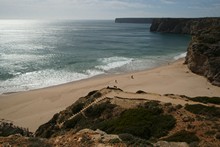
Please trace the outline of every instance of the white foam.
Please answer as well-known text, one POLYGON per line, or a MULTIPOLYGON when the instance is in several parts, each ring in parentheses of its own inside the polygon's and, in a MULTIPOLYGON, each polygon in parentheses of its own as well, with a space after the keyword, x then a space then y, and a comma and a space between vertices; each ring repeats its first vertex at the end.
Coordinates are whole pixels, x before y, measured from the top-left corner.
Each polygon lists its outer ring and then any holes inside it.
POLYGON ((92 77, 98 75, 106 73, 105 72, 98 70, 94 70, 88 69, 90 70, 86 70, 85 73, 89 76, 87 77, 92 77))
POLYGON ((132 58, 128 58, 115 56, 115 57, 104 58, 98 59, 100 63, 101 62, 102 65, 95 66, 95 68, 100 69, 98 70, 108 71, 108 70, 120 67, 130 63, 130 61, 131 63, 133 59, 132 58))
POLYGON ((19 62, 26 61, 34 61, 39 60, 45 58, 45 56, 41 55, 36 56, 36 55, 21 54, 1 54, 1 58, 2 60, 6 60, 11 62, 11 61, 15 62, 15 61, 19 62))
POLYGON ((176 60, 186 57, 187 52, 183 52, 185 53, 182 53, 174 57, 174 60, 176 60))
POLYGON ((89 75, 81 73, 64 71, 46 70, 42 71, 39 71, 31 72, 17 76, 11 79, 9 79, 5 81, 0 81, 0 93, 11 92, 23 91, 41 88, 47 87, 55 85, 63 84, 68 82, 75 81, 87 78, 89 77, 89 75))

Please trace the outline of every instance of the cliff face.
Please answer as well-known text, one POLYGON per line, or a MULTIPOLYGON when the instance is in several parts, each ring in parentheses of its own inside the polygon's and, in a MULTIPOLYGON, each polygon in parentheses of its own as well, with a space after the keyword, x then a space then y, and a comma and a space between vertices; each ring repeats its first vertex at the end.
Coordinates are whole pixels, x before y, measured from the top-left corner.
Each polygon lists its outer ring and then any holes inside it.
POLYGON ((179 19, 163 18, 159 19, 154 19, 151 26, 150 31, 155 32, 173 33, 186 34, 191 34, 192 36, 192 40, 189 45, 187 50, 187 54, 185 63, 187 64, 189 69, 193 72, 197 74, 205 76, 211 83, 217 86, 220 86, 220 18, 199 18, 191 19, 181 18, 179 19))
POLYGON ((220 86, 220 26, 218 27, 212 27, 208 29, 201 30, 201 31, 194 35, 193 34, 192 40, 187 50, 187 54, 185 63, 187 64, 189 69, 195 73, 200 75, 204 75, 213 85, 220 86))
POLYGON ((182 18, 184 19, 179 18, 181 19, 166 18, 162 19, 164 18, 157 18, 159 19, 154 19, 150 28, 150 31, 155 32, 176 33, 186 34, 190 34, 191 27, 190 22, 191 24, 192 19, 186 19, 182 18))
POLYGON ((154 20, 153 18, 152 24, 150 30, 152 32, 160 32, 169 33, 188 34, 196 34, 198 30, 205 29, 213 27, 218 26, 220 25, 220 18, 155 18, 154 20))

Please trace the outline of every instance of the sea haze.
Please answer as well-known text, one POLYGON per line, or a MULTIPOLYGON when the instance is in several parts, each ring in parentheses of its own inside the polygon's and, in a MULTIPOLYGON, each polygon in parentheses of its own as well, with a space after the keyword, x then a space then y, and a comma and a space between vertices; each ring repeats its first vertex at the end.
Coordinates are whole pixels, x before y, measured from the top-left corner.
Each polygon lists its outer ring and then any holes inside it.
POLYGON ((87 78, 102 74, 115 74, 141 70, 152 68, 175 60, 184 55, 190 39, 189 35, 181 35, 154 33, 149 32, 150 24, 128 24, 114 23, 114 20, 104 21, 91 20, 85 21, 47 21, 25 20, 0 20, 0 93, 12 92, 28 90, 46 87, 87 78))

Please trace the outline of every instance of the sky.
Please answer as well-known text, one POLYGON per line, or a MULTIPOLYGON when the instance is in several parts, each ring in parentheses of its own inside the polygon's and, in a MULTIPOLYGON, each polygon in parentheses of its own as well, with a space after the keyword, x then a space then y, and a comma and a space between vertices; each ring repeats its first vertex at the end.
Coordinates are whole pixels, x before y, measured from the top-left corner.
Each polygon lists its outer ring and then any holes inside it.
POLYGON ((220 17, 220 0, 0 0, 0 19, 113 19, 117 17, 220 17))

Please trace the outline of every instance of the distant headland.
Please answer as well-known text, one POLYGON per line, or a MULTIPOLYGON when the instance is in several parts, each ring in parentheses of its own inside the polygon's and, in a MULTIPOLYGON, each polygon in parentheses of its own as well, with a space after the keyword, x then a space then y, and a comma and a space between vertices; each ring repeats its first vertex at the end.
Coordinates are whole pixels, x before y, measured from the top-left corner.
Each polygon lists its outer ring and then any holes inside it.
POLYGON ((152 22, 154 18, 116 18, 115 21, 115 23, 152 23, 152 22))

